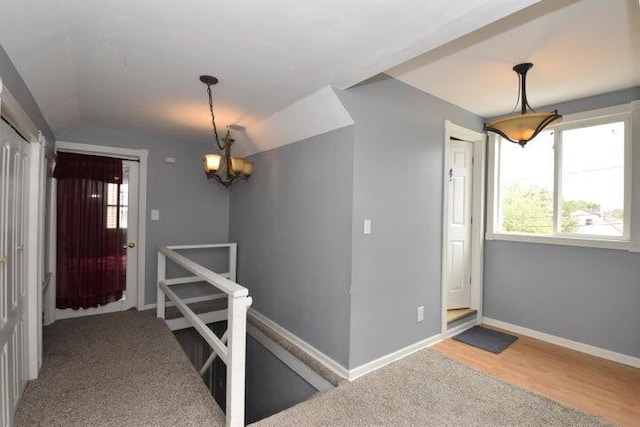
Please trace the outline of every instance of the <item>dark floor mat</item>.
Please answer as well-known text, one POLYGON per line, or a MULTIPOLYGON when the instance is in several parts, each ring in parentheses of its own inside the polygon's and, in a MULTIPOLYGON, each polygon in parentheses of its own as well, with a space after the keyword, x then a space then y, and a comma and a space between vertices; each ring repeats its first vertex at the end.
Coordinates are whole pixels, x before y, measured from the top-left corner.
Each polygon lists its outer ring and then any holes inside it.
POLYGON ((500 353, 510 345, 517 340, 517 337, 477 325, 453 337, 454 340, 497 354, 500 353))

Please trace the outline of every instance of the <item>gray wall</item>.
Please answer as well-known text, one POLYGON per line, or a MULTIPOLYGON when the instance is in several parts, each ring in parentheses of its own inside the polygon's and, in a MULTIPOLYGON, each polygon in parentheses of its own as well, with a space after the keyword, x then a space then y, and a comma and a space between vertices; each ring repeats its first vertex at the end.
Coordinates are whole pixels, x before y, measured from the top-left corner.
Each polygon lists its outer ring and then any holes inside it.
POLYGON ((238 282, 249 289, 255 309, 345 366, 348 364, 351 266, 351 222, 353 154, 353 127, 347 127, 251 156, 256 163, 250 182, 235 185, 231 192, 230 239, 238 243, 238 282))
POLYGON ((485 243, 484 312, 485 316, 561 337, 633 356, 640 357, 640 311, 638 307, 640 300, 640 254, 621 251, 514 242, 502 242, 494 241, 485 243))
MULTIPOLYGON (((212 146, 161 139, 95 126, 83 126, 60 136, 59 140, 107 146, 149 150, 147 185, 147 210, 145 214, 147 219, 146 246, 146 270, 145 303, 155 303, 156 296, 157 264, 157 250, 158 246, 181 244, 221 243, 228 242, 229 192, 220 185, 206 179, 201 167, 203 154, 211 150, 212 146), (160 221, 150 221, 150 209, 159 209, 160 221), (176 164, 168 164, 163 161, 165 156, 176 157, 176 164)), ((200 287, 193 286, 181 292, 182 296, 187 297, 200 294, 200 287)))
POLYGON ((387 76, 379 76, 356 87, 337 93, 355 122, 355 142, 353 204, 353 262, 352 267, 350 369, 439 333, 441 325, 441 234, 444 119, 477 131, 482 129, 482 121, 478 116, 387 76), (372 219, 372 234, 363 235, 364 218, 372 219), (417 306, 425 306, 424 323, 416 323, 417 306))
POLYGON ((0 45, 0 74, 3 84, 11 93, 14 98, 20 103, 21 107, 43 134, 47 140, 47 143, 52 147, 55 141, 55 136, 43 116, 31 93, 13 65, 3 48, 0 45))
MULTIPOLYGON (((498 241, 485 242, 484 316, 542 332, 633 356, 640 357, 640 312, 637 305, 640 300, 640 254, 625 251, 498 241)), ((640 99, 640 86, 629 89, 582 99, 553 106, 562 114, 567 114, 621 104, 640 99)))

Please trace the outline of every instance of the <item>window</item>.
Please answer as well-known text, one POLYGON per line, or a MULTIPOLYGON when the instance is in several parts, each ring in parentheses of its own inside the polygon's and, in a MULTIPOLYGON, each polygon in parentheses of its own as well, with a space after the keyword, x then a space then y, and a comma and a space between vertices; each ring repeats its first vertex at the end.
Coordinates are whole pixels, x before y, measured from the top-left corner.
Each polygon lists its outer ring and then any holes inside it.
POLYGON ((128 204, 128 183, 118 184, 113 184, 109 183, 107 189, 107 229, 127 229, 128 204))
POLYGON ((618 248, 629 247, 631 214, 631 109, 627 106, 565 117, 563 122, 542 132, 523 148, 496 135, 491 157, 493 164, 490 171, 493 175, 489 192, 488 238, 564 244, 571 240, 571 244, 618 248))

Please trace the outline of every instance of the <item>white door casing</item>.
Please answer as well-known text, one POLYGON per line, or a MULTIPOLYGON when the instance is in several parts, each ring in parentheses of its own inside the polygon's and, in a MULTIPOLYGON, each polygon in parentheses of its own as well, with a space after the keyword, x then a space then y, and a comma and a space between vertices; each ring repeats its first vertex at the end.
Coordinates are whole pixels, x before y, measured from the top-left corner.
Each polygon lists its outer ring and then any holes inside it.
POLYGON ((482 318, 482 290, 483 268, 484 218, 484 196, 486 149, 486 134, 474 131, 444 120, 443 159, 442 239, 441 298, 441 335, 445 337, 449 336, 467 325, 460 325, 456 328, 448 329, 447 316, 449 278, 451 267, 449 257, 449 218, 451 201, 449 177, 451 146, 452 141, 459 140, 466 141, 472 145, 473 160, 471 172, 472 176, 471 216, 470 261, 470 290, 471 294, 470 303, 470 308, 477 310, 476 323, 482 318))
POLYGON ((137 252, 138 248, 137 243, 139 211, 138 213, 139 167, 139 162, 124 160, 124 167, 128 170, 127 174, 128 192, 128 211, 127 244, 126 287, 126 300, 123 305, 122 310, 126 310, 138 306, 137 296, 138 260, 137 252))
POLYGON ((29 144, 4 122, 0 122, 0 426, 10 426, 13 422, 13 414, 29 376, 28 366, 27 305, 27 291, 25 246, 27 219, 26 201, 29 144))
POLYGON ((447 256, 448 260, 447 309, 468 308, 471 304, 471 231, 473 179, 473 144, 467 141, 451 140, 450 144, 448 181, 449 191, 448 218, 448 233, 447 256))

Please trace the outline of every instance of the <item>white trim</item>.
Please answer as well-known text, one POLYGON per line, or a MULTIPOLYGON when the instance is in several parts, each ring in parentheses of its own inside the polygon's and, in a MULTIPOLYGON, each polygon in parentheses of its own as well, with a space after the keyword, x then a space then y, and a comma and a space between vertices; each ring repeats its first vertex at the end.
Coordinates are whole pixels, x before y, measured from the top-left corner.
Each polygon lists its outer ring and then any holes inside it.
POLYGON ((269 327, 300 348, 315 359, 319 363, 337 375, 346 379, 350 379, 349 376, 350 371, 331 358, 278 324, 252 308, 249 308, 247 312, 269 327))
POLYGON ((278 324, 252 308, 248 308, 248 313, 278 333, 311 356, 315 361, 339 376, 351 381, 416 352, 436 344, 455 334, 459 333, 473 326, 478 323, 479 315, 475 320, 471 321, 452 329, 448 334, 437 334, 393 352, 372 361, 351 369, 347 369, 317 349, 278 324))
POLYGON ((55 313, 55 321, 59 320, 70 319, 81 317, 97 315, 111 313, 123 311, 123 304, 119 301, 112 303, 108 305, 104 305, 96 307, 73 309, 69 308, 65 309, 60 309, 56 308, 55 313))
POLYGON ((115 156, 127 160, 138 160, 144 155, 143 152, 149 152, 145 149, 134 149, 114 147, 64 141, 56 141, 56 151, 70 152, 74 153, 96 155, 115 156))
POLYGON ((478 311, 478 318, 482 317, 483 267, 484 227, 484 201, 486 150, 486 135, 457 125, 448 120, 444 120, 443 186, 442 213, 442 231, 441 290, 441 334, 446 337, 447 331, 447 306, 448 226, 448 217, 447 212, 449 204, 449 193, 447 176, 448 172, 450 143, 452 137, 471 142, 473 146, 473 166, 472 223, 471 238, 472 242, 471 255, 471 308, 478 311))
POLYGON ((584 122, 589 122, 620 115, 627 115, 629 112, 629 103, 607 107, 570 114, 564 116, 561 122, 549 128, 562 129, 568 127, 570 127, 576 123, 580 123, 580 126, 584 126, 584 122))
POLYGON ((605 239, 586 239, 570 237, 547 236, 539 235, 533 235, 514 233, 494 233, 490 236, 487 231, 487 240, 496 240, 545 244, 583 247, 619 250, 629 250, 630 243, 626 241, 622 241, 605 239))
POLYGON ((487 164, 486 201, 486 227, 485 240, 494 241, 494 234, 495 224, 499 223, 497 216, 496 202, 499 198, 498 191, 499 187, 498 182, 498 173, 496 173, 496 165, 498 162, 499 154, 498 139, 497 134, 492 132, 488 134, 487 160, 487 164))
POLYGON ((138 282, 137 307, 144 305, 145 301, 146 275, 146 233, 147 179, 148 157, 148 150, 144 149, 138 150, 139 160, 138 198, 138 235, 137 239, 138 243, 138 282))
POLYGON ((333 385, 304 363, 280 345, 267 336, 256 327, 248 323, 247 328, 247 333, 251 336, 277 358, 317 390, 323 392, 331 390, 335 388, 333 385))
POLYGON ((640 368, 640 358, 635 357, 571 340, 545 333, 516 325, 490 318, 484 317, 481 323, 530 337, 567 348, 598 357, 638 368, 640 368))
POLYGON ((476 325, 480 324, 479 316, 473 319, 456 326, 452 328, 448 329, 445 335, 442 340, 450 338, 459 334, 476 325))
POLYGON ((137 288, 135 306, 138 308, 144 306, 145 301, 144 297, 145 295, 146 279, 145 275, 146 271, 146 211, 147 189, 148 150, 144 149, 132 149, 107 146, 103 146, 63 141, 56 141, 56 151, 62 151, 86 154, 112 156, 129 160, 139 160, 138 199, 138 220, 137 253, 138 270, 137 279, 137 288))
POLYGON ((348 371, 348 380, 352 381, 362 376, 403 358, 411 354, 436 344, 444 340, 443 335, 441 334, 437 334, 430 337, 410 345, 372 361, 359 366, 348 371))
MULTIPOLYGON (((633 101, 631 104, 631 154, 632 176, 631 183, 640 183, 640 101, 633 101)), ((633 252, 640 252, 640 196, 637 191, 633 192, 631 188, 629 190, 631 194, 630 207, 630 227, 629 234, 631 243, 629 250, 633 252)))
POLYGON ((43 255, 42 250, 44 246, 43 233, 41 220, 44 210, 41 205, 43 197, 42 176, 42 168, 44 161, 42 143, 34 141, 30 143, 28 156, 29 166, 27 202, 27 214, 26 259, 26 277, 28 289, 27 298, 27 310, 28 314, 27 327, 28 333, 27 337, 29 349, 37 349, 37 351, 29 351, 28 358, 28 378, 33 379, 37 378, 42 359, 42 289, 41 284, 44 278, 42 263, 43 255))
MULTIPOLYGON (((208 324, 214 323, 226 320, 228 319, 228 313, 226 308, 220 310, 203 313, 198 313, 197 316, 203 323, 208 324)), ((173 319, 165 319, 165 321, 170 330, 173 331, 190 328, 194 326, 184 317, 180 317, 173 319)), ((175 303, 171 304, 175 306, 175 303)), ((167 306, 169 305, 167 302, 167 306)))
MULTIPOLYGON (((221 298, 225 298, 228 296, 222 292, 218 294, 213 294, 194 297, 183 299, 182 300, 184 303, 189 304, 195 303, 217 299, 221 298)), ((138 310, 144 310, 155 309, 158 305, 155 303, 150 303, 138 308, 138 310)), ((175 305, 171 300, 165 303, 165 307, 173 306, 175 305)), ((198 279, 198 281, 202 281, 202 279, 198 279)))

